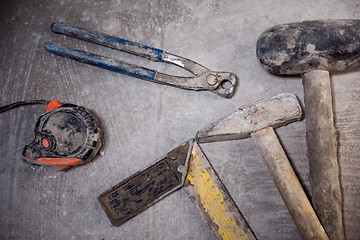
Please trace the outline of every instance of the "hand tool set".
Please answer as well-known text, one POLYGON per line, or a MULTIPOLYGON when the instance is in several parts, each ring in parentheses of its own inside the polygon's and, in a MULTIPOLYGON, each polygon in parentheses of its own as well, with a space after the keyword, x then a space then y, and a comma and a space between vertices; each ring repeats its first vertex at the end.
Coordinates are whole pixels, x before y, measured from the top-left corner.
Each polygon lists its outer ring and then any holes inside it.
MULTIPOLYGON (((281 196, 303 239, 344 239, 344 232, 342 220, 342 204, 337 157, 336 131, 333 120, 332 100, 329 71, 337 72, 359 67, 360 63, 360 20, 316 20, 274 26, 261 34, 256 45, 256 54, 263 67, 271 73, 282 75, 301 75, 303 79, 305 104, 306 132, 306 138, 309 157, 313 207, 305 193, 278 139, 274 129, 302 119, 302 109, 295 95, 290 93, 283 93, 269 99, 262 100, 243 106, 199 131, 195 136, 171 151, 143 170, 137 172, 100 195, 98 199, 113 226, 118 226, 131 219, 178 189, 184 189, 216 239, 256 239, 256 237, 200 147, 199 143, 234 140, 251 137, 261 152, 267 167, 281 196)), ((54 32, 139 56, 154 61, 174 64, 192 73, 195 77, 185 77, 169 75, 158 71, 87 52, 63 47, 50 43, 44 45, 45 49, 54 54, 152 82, 169 85, 188 90, 207 90, 227 99, 233 96, 238 79, 235 74, 227 72, 215 72, 189 59, 172 54, 162 50, 120 38, 61 23, 55 23, 50 28, 54 32)), ((101 137, 102 132, 99 122, 91 112, 83 107, 72 104, 62 104, 54 100, 49 102, 45 101, 20 102, 0 108, 0 113, 20 105, 39 103, 47 103, 46 113, 40 116, 34 130, 35 134, 32 141, 24 147, 23 154, 25 161, 35 164, 55 167, 61 171, 91 161, 96 155, 102 144, 101 137)))

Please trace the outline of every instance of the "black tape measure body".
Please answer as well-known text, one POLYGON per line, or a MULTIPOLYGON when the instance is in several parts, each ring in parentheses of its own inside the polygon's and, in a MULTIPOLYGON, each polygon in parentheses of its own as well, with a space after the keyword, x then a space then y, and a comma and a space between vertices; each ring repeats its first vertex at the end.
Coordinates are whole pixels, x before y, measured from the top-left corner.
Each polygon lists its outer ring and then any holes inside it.
POLYGON ((35 134, 32 142, 25 146, 22 154, 25 161, 32 163, 41 165, 54 166, 59 168, 59 170, 65 170, 70 167, 79 165, 90 161, 94 158, 101 146, 101 132, 98 120, 87 110, 83 107, 72 104, 66 104, 62 105, 56 101, 59 105, 54 109, 48 104, 47 112, 39 117, 34 130, 35 134))

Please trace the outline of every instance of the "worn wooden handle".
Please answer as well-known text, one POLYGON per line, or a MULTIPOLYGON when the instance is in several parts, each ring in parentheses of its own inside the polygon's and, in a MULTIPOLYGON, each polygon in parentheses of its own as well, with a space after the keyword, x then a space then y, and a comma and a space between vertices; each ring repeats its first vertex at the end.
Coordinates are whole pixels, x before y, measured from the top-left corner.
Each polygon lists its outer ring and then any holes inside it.
POLYGON ((309 201, 287 157, 272 127, 269 127, 250 134, 254 141, 261 151, 264 158, 265 162, 282 197, 300 233, 304 239, 329 239, 309 201))
POLYGON ((310 181, 312 192, 312 202, 321 222, 331 239, 341 240, 345 239, 344 234, 342 212, 342 201, 339 176, 339 170, 337 158, 337 140, 336 131, 334 125, 334 119, 332 103, 331 85, 329 72, 322 70, 314 70, 303 75, 304 95, 305 102, 306 134, 307 149, 309 159, 310 181))

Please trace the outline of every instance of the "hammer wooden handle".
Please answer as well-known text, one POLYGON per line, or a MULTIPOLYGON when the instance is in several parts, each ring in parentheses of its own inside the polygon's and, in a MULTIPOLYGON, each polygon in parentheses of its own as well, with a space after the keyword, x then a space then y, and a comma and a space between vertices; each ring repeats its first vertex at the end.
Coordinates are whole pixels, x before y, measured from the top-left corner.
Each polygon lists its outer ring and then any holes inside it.
POLYGON ((344 240, 344 232, 342 214, 342 201, 339 174, 339 169, 337 157, 337 138, 334 123, 334 119, 332 103, 331 84, 329 72, 324 70, 314 70, 307 73, 302 76, 303 81, 304 91, 306 126, 306 139, 309 161, 310 181, 312 192, 312 201, 319 218, 331 239, 344 240))
POLYGON ((329 239, 309 201, 287 157, 272 127, 269 127, 250 134, 254 141, 261 151, 266 164, 281 195, 300 233, 304 239, 329 239))

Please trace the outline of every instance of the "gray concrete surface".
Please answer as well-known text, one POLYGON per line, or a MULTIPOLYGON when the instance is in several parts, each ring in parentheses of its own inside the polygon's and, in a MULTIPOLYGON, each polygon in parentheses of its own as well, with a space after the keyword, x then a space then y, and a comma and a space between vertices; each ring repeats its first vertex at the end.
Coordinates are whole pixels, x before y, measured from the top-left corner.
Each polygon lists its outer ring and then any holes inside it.
MULTIPOLYGON (((179 190, 120 227, 112 227, 97 200, 97 196, 110 187, 151 163, 196 134, 198 130, 242 105, 257 99, 271 97, 282 92, 293 92, 303 103, 303 92, 300 77, 285 78, 272 75, 262 69, 255 56, 255 43, 261 32, 276 24, 313 19, 340 18, 360 18, 359 0, 249 1, 245 0, 169 1, 114 0, 104 1, 37 0, 33 1, 3 0, 0 5, 0 65, 1 105, 32 99, 55 99, 84 106, 100 117, 105 134, 102 154, 89 164, 61 173, 47 167, 33 166, 21 161, 22 146, 31 140, 33 127, 44 106, 28 106, 15 109, 0 115, 1 138, 0 149, 0 239, 213 239, 184 190, 179 190), (147 44, 194 60, 213 70, 230 71, 238 75, 240 83, 232 100, 223 99, 209 92, 193 92, 147 82, 52 55, 43 49, 44 42, 54 42, 147 66, 172 74, 189 74, 172 66, 155 63, 127 54, 52 33, 49 26, 57 20, 147 44)), ((258 239, 301 239, 257 149, 251 139, 235 141, 200 144, 248 222, 258 239)), ((360 165, 359 156, 360 133, 358 121, 360 117, 360 71, 332 75, 336 127, 339 135, 339 158, 344 205, 344 217, 346 238, 355 240, 360 238, 360 165)), ((310 191, 305 139, 305 120, 277 129, 280 139, 307 192, 310 191)))

